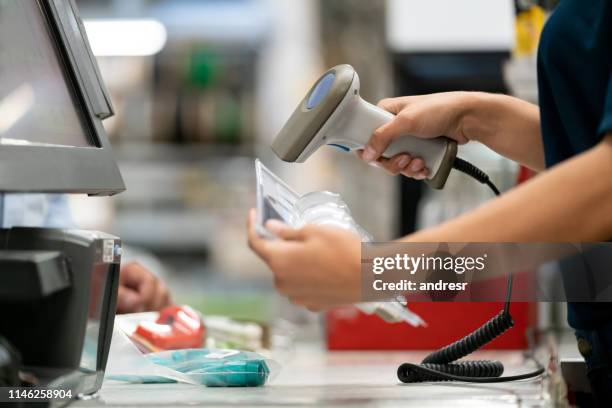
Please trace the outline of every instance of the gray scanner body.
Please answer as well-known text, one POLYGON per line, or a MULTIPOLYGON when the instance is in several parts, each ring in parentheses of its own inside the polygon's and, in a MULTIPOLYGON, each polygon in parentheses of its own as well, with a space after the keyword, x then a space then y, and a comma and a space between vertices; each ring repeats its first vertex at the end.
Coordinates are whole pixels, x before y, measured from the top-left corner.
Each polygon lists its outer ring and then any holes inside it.
MULTIPOLYGON (((327 71, 313 86, 298 106, 272 143, 272 149, 278 157, 287 162, 303 162, 322 145, 330 145, 348 152, 363 148, 377 128, 393 119, 394 115, 363 100, 359 94, 359 77, 351 65, 338 65, 327 71)), ((397 139, 389 145, 383 156, 390 157, 400 153, 407 153, 414 157, 421 157, 430 171, 427 181, 430 186, 440 189, 444 186, 457 152, 457 143, 443 136, 432 139, 424 139, 407 135, 397 139)))

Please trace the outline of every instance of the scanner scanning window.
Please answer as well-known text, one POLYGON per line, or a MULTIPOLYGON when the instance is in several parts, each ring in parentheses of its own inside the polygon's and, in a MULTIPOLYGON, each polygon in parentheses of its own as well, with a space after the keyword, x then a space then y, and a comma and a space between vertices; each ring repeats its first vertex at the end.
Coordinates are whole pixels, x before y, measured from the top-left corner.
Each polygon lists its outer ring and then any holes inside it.
POLYGON ((86 124, 81 106, 74 92, 55 44, 46 18, 35 0, 20 1, 10 0, 0 0, 0 144, 41 144, 86 147, 93 147, 91 132, 86 124))

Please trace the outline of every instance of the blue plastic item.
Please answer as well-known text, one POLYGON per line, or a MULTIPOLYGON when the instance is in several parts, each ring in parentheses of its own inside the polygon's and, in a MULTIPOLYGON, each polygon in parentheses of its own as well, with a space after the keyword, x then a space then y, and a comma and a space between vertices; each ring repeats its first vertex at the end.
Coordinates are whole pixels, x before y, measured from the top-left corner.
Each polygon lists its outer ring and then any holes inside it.
POLYGON ((155 364, 183 373, 191 379, 201 384, 212 387, 252 387, 265 385, 271 371, 263 357, 255 353, 223 349, 214 350, 208 349, 185 349, 183 350, 174 350, 147 354, 145 357, 155 364))

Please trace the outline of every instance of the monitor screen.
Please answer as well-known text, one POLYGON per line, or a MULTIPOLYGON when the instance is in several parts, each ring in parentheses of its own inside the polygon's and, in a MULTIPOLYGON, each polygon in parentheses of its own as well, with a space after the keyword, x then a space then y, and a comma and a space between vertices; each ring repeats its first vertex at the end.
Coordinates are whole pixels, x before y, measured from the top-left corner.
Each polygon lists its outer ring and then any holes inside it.
POLYGON ((61 56, 51 34, 49 25, 44 14, 37 1, 0 0, 0 144, 37 144, 84 147, 94 147, 92 134, 88 126, 74 91, 73 85, 67 76, 61 56))

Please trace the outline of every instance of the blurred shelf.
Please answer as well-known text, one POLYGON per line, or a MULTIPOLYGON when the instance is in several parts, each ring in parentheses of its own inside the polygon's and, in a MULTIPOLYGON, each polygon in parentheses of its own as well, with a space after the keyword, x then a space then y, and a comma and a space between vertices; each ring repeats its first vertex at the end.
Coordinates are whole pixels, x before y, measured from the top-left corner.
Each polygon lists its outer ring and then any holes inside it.
POLYGON ((184 0, 165 0, 155 2, 150 9, 150 15, 160 20, 166 25, 171 39, 204 41, 210 43, 219 43, 225 45, 240 44, 252 46, 257 46, 263 42, 270 30, 270 17, 267 9, 262 2, 253 0, 196 1, 184 0))
POLYGON ((115 199, 114 231, 127 243, 161 253, 167 253, 204 256, 223 239, 231 245, 237 234, 243 233, 245 213, 255 200, 254 185, 254 161, 252 156, 245 154, 250 150, 243 146, 203 145, 135 144, 120 144, 114 147, 120 169, 128 189, 126 194, 118 195, 115 199))
POLYGON ((125 242, 157 252, 167 252, 175 254, 196 255, 206 256, 211 243, 216 238, 214 233, 219 227, 219 222, 214 216, 207 212, 155 211, 131 210, 118 212, 115 220, 117 233, 125 242))
POLYGON ((256 0, 157 0, 153 1, 139 0, 77 0, 82 15, 86 18, 153 18, 158 20, 166 26, 169 41, 176 41, 192 40, 225 45, 239 45, 251 47, 258 46, 263 42, 270 32, 270 13, 264 2, 256 0))
POLYGON ((168 162, 177 161, 188 162, 205 160, 224 160, 228 158, 254 157, 254 148, 251 143, 232 144, 214 143, 204 143, 178 144, 147 142, 118 142, 113 144, 113 150, 118 161, 164 161, 168 162))

